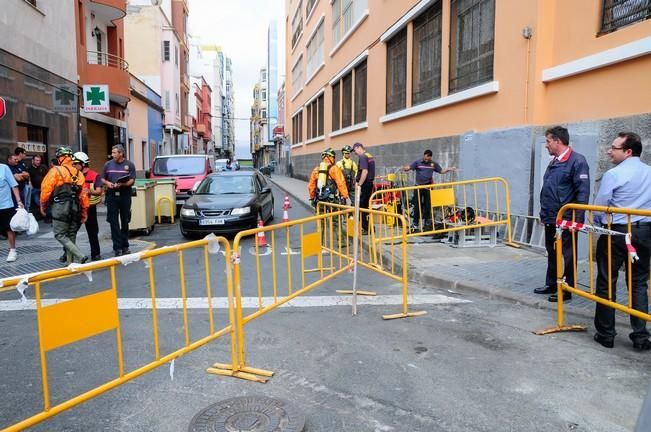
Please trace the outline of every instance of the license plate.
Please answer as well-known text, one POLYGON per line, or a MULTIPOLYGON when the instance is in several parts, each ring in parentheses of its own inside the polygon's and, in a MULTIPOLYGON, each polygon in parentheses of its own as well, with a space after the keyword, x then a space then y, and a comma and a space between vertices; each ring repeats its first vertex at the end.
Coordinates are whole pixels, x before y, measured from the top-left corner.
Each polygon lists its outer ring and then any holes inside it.
POLYGON ((223 218, 207 218, 205 219, 201 219, 199 222, 200 225, 224 225, 225 222, 223 218))
POLYGON ((176 204, 179 205, 183 205, 185 202, 185 200, 176 200, 176 204))

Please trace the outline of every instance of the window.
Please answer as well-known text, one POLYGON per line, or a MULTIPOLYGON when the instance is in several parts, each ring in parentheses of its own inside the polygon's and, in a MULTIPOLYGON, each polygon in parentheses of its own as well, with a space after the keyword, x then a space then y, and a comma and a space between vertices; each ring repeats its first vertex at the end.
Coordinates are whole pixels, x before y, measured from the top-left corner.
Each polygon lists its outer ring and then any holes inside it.
POLYGON ((333 84, 332 89, 332 130, 335 131, 341 129, 340 118, 340 82, 338 81, 337 83, 333 84))
POLYGON ((296 144, 302 142, 302 111, 298 112, 292 119, 293 143, 296 144))
POLYGON ((342 116, 341 114, 342 128, 344 128, 352 125, 352 72, 342 78, 342 97, 341 95, 342 103, 342 116))
POLYGON ((302 15, 302 0, 298 5, 297 9, 292 20, 292 49, 295 46, 302 33, 303 26, 302 15))
POLYGON ((324 93, 320 95, 307 105, 307 138, 311 139, 323 136, 324 132, 323 121, 324 123, 324 93))
POLYGON ((261 73, 261 81, 266 82, 267 80, 267 75, 266 70, 262 70, 261 73))
POLYGON ((492 80, 493 74, 495 0, 453 0, 451 6, 450 55, 450 93, 466 89, 488 81, 492 80))
POLYGON ((177 46, 173 47, 175 48, 174 52, 175 56, 175 65, 178 65, 179 63, 179 51, 177 46))
POLYGON ((262 109, 261 112, 261 117, 262 119, 266 119, 267 117, 267 113, 266 109, 262 109))
POLYGON ((179 97, 178 93, 175 93, 175 102, 176 100, 175 109, 175 113, 178 114, 179 114, 180 110, 179 103, 179 97))
POLYGON ((605 33, 611 32, 625 26, 646 20, 651 18, 651 0, 603 0, 602 20, 600 32, 605 33))
POLYGON ((262 97, 261 95, 262 101, 266 101, 267 97, 266 99, 267 92, 266 94, 266 90, 263 90, 261 93, 262 97))
POLYGON ((441 1, 437 1, 413 22, 413 60, 412 93, 412 106, 440 97, 442 28, 441 23, 441 1))
POLYGON ((169 91, 165 91, 165 109, 166 111, 170 111, 170 93, 169 91))
POLYGON ((362 63, 355 68, 355 91, 354 102, 355 106, 354 111, 354 124, 365 122, 367 119, 367 63, 365 59, 362 63))
POLYGON ((315 71, 324 63, 324 22, 322 20, 317 29, 312 37, 307 44, 307 76, 311 77, 315 71))
POLYGON ((332 17, 333 23, 332 27, 333 33, 333 45, 337 45, 347 34, 361 17, 366 10, 368 5, 368 0, 332 0, 332 17))
POLYGON ((163 41, 163 61, 169 61, 170 59, 170 41, 163 41))
POLYGON ((317 2, 317 0, 307 0, 306 4, 305 13, 306 17, 309 17, 314 7, 317 2))
POLYGON ((301 55, 292 70, 292 87, 294 96, 299 93, 303 86, 304 82, 303 67, 303 56, 301 55))
POLYGON ((406 104, 406 85, 407 29, 405 28, 394 36, 392 39, 387 42, 387 71, 386 112, 389 113, 405 108, 406 104))

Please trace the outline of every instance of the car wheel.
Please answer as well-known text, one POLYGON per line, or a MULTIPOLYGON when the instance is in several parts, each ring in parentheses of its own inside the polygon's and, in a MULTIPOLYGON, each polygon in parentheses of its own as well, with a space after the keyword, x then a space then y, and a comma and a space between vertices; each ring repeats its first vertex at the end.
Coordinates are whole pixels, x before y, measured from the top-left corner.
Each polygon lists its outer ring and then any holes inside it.
POLYGON ((192 239, 192 235, 188 232, 180 228, 180 231, 183 237, 187 239, 192 239))

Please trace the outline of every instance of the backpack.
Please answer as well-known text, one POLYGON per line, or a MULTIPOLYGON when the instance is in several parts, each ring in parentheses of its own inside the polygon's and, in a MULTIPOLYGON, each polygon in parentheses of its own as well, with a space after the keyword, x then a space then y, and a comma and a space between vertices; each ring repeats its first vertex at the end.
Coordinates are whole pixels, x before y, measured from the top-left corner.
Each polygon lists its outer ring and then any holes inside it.
MULTIPOLYGON (((73 175, 67 167, 63 166, 69 173, 71 177, 72 183, 64 183, 56 187, 53 192, 51 199, 52 213, 52 219, 68 223, 73 222, 79 222, 81 218, 81 205, 79 197, 81 189, 76 183, 77 179, 77 175, 73 175)), ((54 167, 63 179, 59 165, 54 167)))

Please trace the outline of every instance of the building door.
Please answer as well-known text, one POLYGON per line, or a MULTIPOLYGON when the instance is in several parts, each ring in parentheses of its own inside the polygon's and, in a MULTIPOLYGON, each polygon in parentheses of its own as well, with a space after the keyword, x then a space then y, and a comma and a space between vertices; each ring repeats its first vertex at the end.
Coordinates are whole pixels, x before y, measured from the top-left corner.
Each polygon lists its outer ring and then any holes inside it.
POLYGON ((103 57, 102 50, 102 35, 101 31, 97 30, 95 32, 96 45, 97 57, 97 62, 98 66, 103 64, 103 60, 102 55, 103 57))
POLYGON ((87 131, 88 153, 90 160, 90 167, 96 171, 101 172, 110 152, 107 134, 107 125, 97 122, 91 120, 87 120, 87 131))

